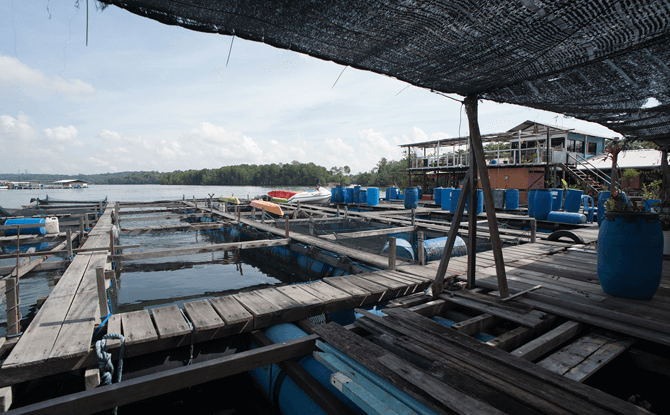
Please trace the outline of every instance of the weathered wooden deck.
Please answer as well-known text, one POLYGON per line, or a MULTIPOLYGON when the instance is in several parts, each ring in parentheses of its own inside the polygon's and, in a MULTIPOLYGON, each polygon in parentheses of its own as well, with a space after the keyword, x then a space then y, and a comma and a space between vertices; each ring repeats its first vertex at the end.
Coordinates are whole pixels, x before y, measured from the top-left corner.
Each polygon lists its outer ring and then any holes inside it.
MULTIPOLYGON (((539 289, 504 303, 496 295, 497 286, 492 252, 477 253, 477 290, 446 291, 435 301, 422 294, 434 278, 439 264, 398 263, 396 269, 326 278, 320 281, 274 287, 184 303, 183 312, 175 305, 112 315, 106 331, 125 335, 127 358, 237 334, 257 331, 279 323, 299 322, 379 375, 419 397, 422 391, 433 391, 432 396, 420 398, 437 409, 461 412, 460 400, 492 413, 582 413, 577 408, 587 408, 590 413, 636 413, 637 407, 573 381, 582 382, 632 346, 637 338, 670 346, 670 266, 665 261, 662 285, 651 301, 634 301, 609 296, 602 291, 597 278, 596 255, 581 247, 552 241, 503 247, 510 294, 542 285, 539 289), (384 318, 366 313, 355 325, 376 337, 375 344, 335 325, 313 327, 305 318, 405 297, 384 318), (456 307, 470 310, 477 316, 455 323, 449 328, 423 316, 443 315, 456 307), (514 326, 484 342, 471 338, 504 321, 514 326), (607 329, 609 334, 593 333, 588 327, 607 329), (513 396, 516 403, 511 403, 502 395, 513 396), (387 364, 374 356, 385 356, 387 364), (434 399, 438 390, 444 398, 434 399), (456 346, 453 353, 443 349, 456 346)), ((106 251, 78 255, 0 368, 0 388, 50 374, 97 366, 91 337, 100 319, 95 268, 112 268, 106 251)), ((343 246, 325 238, 291 232, 287 241, 318 247, 382 269, 388 267, 388 258, 343 246)), ((110 211, 102 215, 83 247, 109 247, 110 211)), ((286 237, 286 231, 244 216, 239 223, 263 233, 286 237)), ((447 275, 454 278, 466 274, 467 258, 451 258, 447 275)), ((210 214, 237 224, 237 214, 207 210, 210 214)), ((135 228, 129 232, 168 232, 171 226, 135 228)), ((597 237, 597 227, 581 231, 588 242, 597 237)), ((109 341, 109 348, 119 348, 118 341, 109 341)), ((179 204, 194 209, 194 204, 187 202, 179 204)), ((382 217, 379 212, 361 214, 382 217)), ((406 219, 395 223, 407 227, 406 219)))

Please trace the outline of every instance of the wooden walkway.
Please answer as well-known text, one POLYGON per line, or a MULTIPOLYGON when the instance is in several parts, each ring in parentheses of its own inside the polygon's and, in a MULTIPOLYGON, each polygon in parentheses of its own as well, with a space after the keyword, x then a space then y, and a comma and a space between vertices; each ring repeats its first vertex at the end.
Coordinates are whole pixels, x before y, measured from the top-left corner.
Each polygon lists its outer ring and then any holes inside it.
MULTIPOLYGON (((96 268, 112 269, 106 251, 78 254, 67 269, 50 295, 3 364, 1 369, 39 364, 49 360, 57 360, 86 355, 90 352, 91 340, 95 326, 99 321, 100 314, 97 295, 96 268)), ((106 211, 92 230, 82 248, 109 247, 110 211, 106 211)))

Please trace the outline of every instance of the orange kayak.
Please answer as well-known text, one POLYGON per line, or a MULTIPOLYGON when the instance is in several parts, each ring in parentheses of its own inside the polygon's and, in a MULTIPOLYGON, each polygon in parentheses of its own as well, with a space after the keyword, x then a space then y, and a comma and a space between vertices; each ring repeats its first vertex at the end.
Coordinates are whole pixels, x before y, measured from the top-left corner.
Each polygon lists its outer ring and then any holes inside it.
POLYGON ((253 207, 260 210, 264 208, 265 212, 273 214, 279 216, 283 216, 283 211, 279 205, 271 202, 260 200, 252 200, 250 204, 253 207))

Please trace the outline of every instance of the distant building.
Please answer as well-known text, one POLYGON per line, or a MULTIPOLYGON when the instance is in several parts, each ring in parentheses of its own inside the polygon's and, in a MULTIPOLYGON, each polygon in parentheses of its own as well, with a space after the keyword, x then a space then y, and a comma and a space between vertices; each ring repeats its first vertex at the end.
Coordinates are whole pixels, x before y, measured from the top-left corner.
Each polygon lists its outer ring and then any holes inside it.
MULTIPOLYGON (((547 183, 559 183, 558 175, 565 179, 565 173, 603 151, 606 138, 586 132, 529 121, 525 122, 503 133, 482 135, 482 141, 485 147, 490 144, 499 149, 485 150, 485 157, 489 170, 492 188, 501 188, 520 189, 520 203, 525 203, 528 190, 547 187, 547 183)), ((459 186, 470 166, 468 136, 401 145, 407 150, 409 166, 408 171, 410 185, 421 184, 425 192, 431 187, 444 187, 459 186)))
POLYGON ((88 186, 87 182, 79 179, 66 179, 64 180, 60 180, 53 183, 54 186, 65 188, 84 188, 88 187, 88 186))

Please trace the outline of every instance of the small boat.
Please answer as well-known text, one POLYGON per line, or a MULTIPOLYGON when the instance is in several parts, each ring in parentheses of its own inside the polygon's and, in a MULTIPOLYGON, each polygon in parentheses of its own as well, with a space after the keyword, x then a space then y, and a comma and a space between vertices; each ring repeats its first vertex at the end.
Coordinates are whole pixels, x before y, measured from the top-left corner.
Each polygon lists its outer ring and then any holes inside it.
POLYGON ((275 203, 270 202, 262 200, 255 200, 257 199, 251 201, 250 205, 255 208, 260 210, 264 208, 266 213, 270 213, 279 216, 283 216, 284 214, 280 206, 275 203))
POLYGON ((319 186, 315 191, 300 192, 288 199, 288 203, 292 202, 294 203, 300 201, 301 203, 320 204, 330 203, 331 194, 330 190, 319 186))
POLYGON ((274 203, 287 203, 289 199, 277 197, 272 197, 271 200, 274 203))
POLYGON ((278 190, 274 191, 272 191, 268 192, 268 195, 274 198, 277 198, 288 199, 297 194, 297 192, 278 190))
POLYGON ((234 196, 229 197, 221 196, 219 199, 220 202, 226 202, 226 203, 239 205, 240 203, 239 199, 236 197, 232 197, 234 196))

